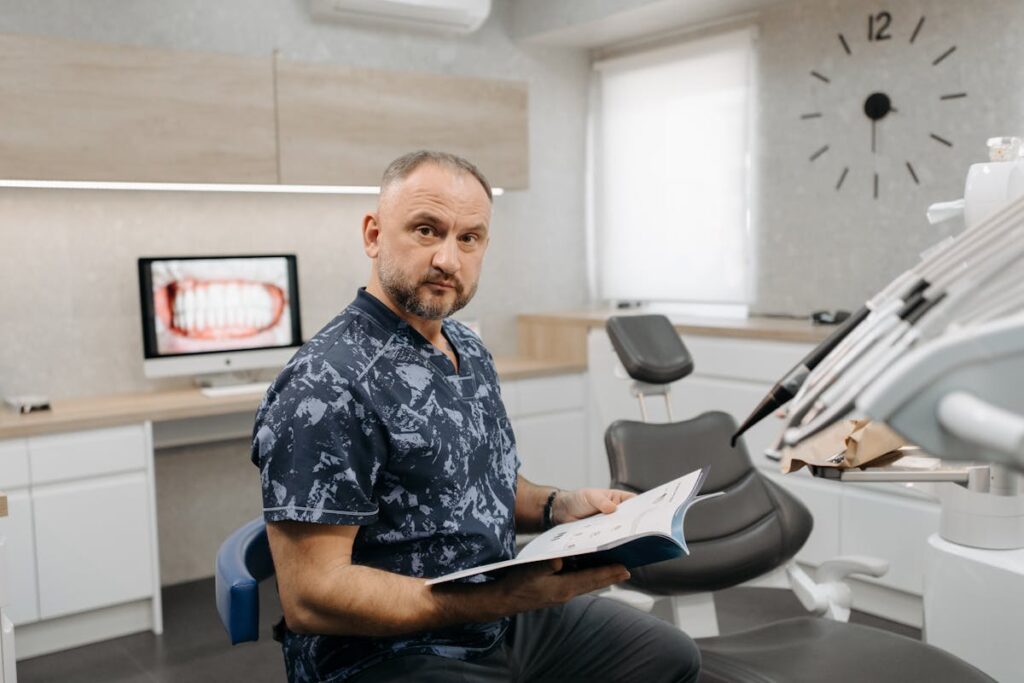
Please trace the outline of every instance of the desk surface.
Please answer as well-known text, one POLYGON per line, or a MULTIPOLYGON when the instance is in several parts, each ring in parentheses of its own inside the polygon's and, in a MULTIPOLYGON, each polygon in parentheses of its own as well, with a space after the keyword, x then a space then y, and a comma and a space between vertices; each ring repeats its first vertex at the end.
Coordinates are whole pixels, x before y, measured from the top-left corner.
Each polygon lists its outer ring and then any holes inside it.
MULTIPOLYGON (((0 412, 0 440, 60 432, 101 428, 146 421, 163 421, 255 411, 262 394, 256 393, 216 397, 203 396, 197 388, 168 391, 85 397, 53 401, 49 411, 20 415, 10 412, 0 412)), ((496 364, 500 377, 507 381, 586 371, 585 365, 579 363, 518 357, 496 358, 496 364)))

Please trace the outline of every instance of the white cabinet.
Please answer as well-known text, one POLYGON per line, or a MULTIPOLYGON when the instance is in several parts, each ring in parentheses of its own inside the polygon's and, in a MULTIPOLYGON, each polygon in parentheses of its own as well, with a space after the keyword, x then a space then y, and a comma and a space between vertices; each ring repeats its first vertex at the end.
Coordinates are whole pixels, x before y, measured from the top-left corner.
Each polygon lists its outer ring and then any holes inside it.
POLYGON ((36 581, 36 560, 31 501, 27 489, 7 491, 8 505, 8 517, 0 517, 0 538, 5 538, 7 571, 7 591, 10 599, 5 611, 16 626, 35 621, 39 618, 36 581))
POLYGON ((518 418, 513 422, 521 461, 521 474, 527 479, 535 483, 554 486, 566 490, 584 487, 587 481, 586 434, 586 424, 584 412, 580 409, 568 412, 518 418))
POLYGON ((890 570, 880 579, 864 579, 917 595, 922 595, 924 591, 925 557, 928 545, 928 537, 937 532, 939 527, 939 506, 935 502, 894 495, 887 491, 870 490, 876 485, 843 485, 842 508, 843 533, 841 537, 841 554, 861 554, 891 559, 890 570))
POLYGON ((152 543, 147 481, 142 471, 123 475, 41 487, 33 492, 39 584, 40 616, 45 619, 148 597, 153 593, 152 543))
POLYGON ((589 479, 587 448, 587 425, 585 391, 586 379, 584 374, 568 374, 508 381, 502 383, 502 395, 516 438, 522 476, 535 483, 556 486, 563 489, 573 489, 587 486, 589 479))
POLYGON ((6 537, 10 602, 5 611, 16 625, 17 656, 28 657, 145 629, 162 630, 157 554, 151 429, 149 423, 42 436, 0 442, 0 486, 8 487, 9 517, 0 520, 0 536, 6 537))

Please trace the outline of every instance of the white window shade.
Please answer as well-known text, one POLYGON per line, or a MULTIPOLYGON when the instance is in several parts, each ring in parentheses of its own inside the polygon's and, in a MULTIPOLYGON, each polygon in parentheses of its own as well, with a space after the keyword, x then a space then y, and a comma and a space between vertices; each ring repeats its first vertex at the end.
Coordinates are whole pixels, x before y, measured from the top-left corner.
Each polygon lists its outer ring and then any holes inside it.
POLYGON ((599 295, 603 299, 678 302, 745 303, 749 301, 748 154, 753 29, 747 29, 702 39, 667 49, 597 63, 598 101, 595 113, 593 209, 599 295))

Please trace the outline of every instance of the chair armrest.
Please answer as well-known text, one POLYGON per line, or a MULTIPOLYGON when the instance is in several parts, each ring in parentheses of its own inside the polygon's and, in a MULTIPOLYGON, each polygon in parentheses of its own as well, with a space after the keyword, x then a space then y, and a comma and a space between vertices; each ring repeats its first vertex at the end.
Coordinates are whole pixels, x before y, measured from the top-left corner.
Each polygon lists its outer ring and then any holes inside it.
POLYGON ((849 620, 852 597, 850 587, 843 579, 854 574, 860 574, 876 577, 882 576, 888 571, 889 563, 883 559, 866 556, 843 556, 823 562, 817 570, 814 580, 794 561, 790 561, 786 567, 786 572, 789 579, 791 588, 804 607, 810 612, 836 621, 845 622, 849 620))

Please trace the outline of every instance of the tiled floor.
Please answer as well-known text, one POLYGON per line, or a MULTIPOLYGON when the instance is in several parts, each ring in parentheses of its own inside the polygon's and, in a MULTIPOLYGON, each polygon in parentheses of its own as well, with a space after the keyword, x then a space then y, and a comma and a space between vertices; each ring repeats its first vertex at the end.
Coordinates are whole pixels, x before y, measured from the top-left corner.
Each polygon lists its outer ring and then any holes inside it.
MULTIPOLYGON (((247 683, 278 682, 285 680, 279 645, 270 638, 269 629, 281 613, 272 581, 263 583, 261 590, 261 641, 231 647, 214 608, 213 580, 209 579, 170 587, 164 590, 165 633, 161 636, 144 633, 18 662, 18 683, 87 683, 185 682, 189 683, 243 681, 247 683)), ((728 633, 789 617, 806 614, 795 598, 789 591, 767 589, 735 588, 715 594, 721 632, 728 633)), ((918 630, 854 612, 853 621, 891 630, 915 638, 921 637, 918 630)))

